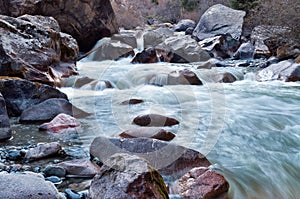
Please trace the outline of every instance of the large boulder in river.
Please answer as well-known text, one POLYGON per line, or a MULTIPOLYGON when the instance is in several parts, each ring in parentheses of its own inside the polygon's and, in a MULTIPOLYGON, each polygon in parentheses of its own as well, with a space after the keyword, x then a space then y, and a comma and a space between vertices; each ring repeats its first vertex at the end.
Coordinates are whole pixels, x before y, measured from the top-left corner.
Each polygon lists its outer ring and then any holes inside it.
POLYGON ((10 138, 12 136, 11 131, 9 118, 7 113, 6 104, 4 99, 1 93, 0 94, 0 141, 6 140, 10 138))
POLYGON ((172 188, 172 192, 175 194, 179 194, 182 198, 213 199, 218 198, 223 195, 227 192, 229 188, 229 184, 224 177, 216 172, 209 169, 205 167, 198 167, 192 169, 178 180, 175 183, 172 188))
POLYGON ((0 15, 0 75, 5 76, 14 76, 23 78, 28 80, 41 82, 49 84, 59 84, 61 78, 77 74, 75 66, 79 51, 76 40, 69 35, 60 32, 59 24, 51 17, 35 16, 26 15, 16 18, 0 15))
POLYGON ((165 199, 169 198, 166 186, 162 177, 157 170, 156 170, 145 160, 137 156, 124 153, 115 154, 101 167, 100 171, 94 178, 92 182, 89 190, 90 198, 104 198, 109 199, 124 198, 146 198, 165 199))
POLYGON ((112 40, 109 38, 104 38, 97 42, 97 43, 92 50, 93 52, 88 57, 89 59, 94 61, 111 60, 116 60, 123 57, 133 56, 134 54, 133 48, 127 44, 123 43, 119 42, 121 41, 112 40))
POLYGON ((211 58, 209 54, 204 50, 201 47, 194 39, 192 39, 190 35, 186 35, 184 36, 176 36, 165 39, 162 43, 156 46, 156 50, 157 49, 161 52, 166 54, 166 59, 163 61, 167 61, 173 63, 183 63, 198 62, 205 61, 211 58))
POLYGON ((163 42, 166 39, 173 36, 175 34, 171 30, 167 28, 161 28, 163 27, 153 30, 147 30, 143 33, 142 37, 143 37, 144 44, 144 48, 155 47, 159 44, 163 42))
POLYGON ((122 43, 124 43, 131 46, 133 48, 137 48, 137 37, 138 33, 137 31, 133 31, 129 30, 127 31, 123 31, 118 34, 115 34, 111 36, 112 41, 113 40, 120 41, 122 43))
POLYGON ((78 42, 81 51, 87 51, 92 48, 97 41, 101 38, 111 36, 111 34, 118 32, 118 28, 116 22, 114 13, 109 0, 57 0, 53 1, 43 0, 39 0, 35 1, 31 0, 24 0, 20 1, 10 0, 4 0, 0 2, 0 13, 6 15, 14 16, 15 17, 26 14, 36 15, 51 16, 55 18, 58 22, 63 31, 73 36, 78 42))
POLYGON ((203 84, 196 74, 194 72, 187 69, 183 69, 183 70, 172 71, 172 72, 168 74, 168 85, 201 85, 203 84))
POLYGON ((56 98, 52 98, 30 107, 22 112, 22 113, 19 120, 21 123, 39 123, 51 121, 53 119, 58 115, 62 113, 76 117, 84 117, 88 115, 90 115, 74 106, 68 101, 66 99, 56 98))
POLYGON ((57 98, 68 99, 66 95, 57 89, 53 87, 44 84, 29 82, 31 81, 23 80, 18 78, 2 77, 0 80, 0 90, 5 100, 7 108, 8 114, 9 116, 13 116, 15 117, 20 116, 23 111, 28 108, 44 101, 51 98, 57 98))
POLYGON ((209 8, 201 17, 193 33, 193 34, 197 39, 201 40, 223 34, 229 34, 234 38, 237 40, 240 38, 242 33, 243 19, 246 14, 246 12, 245 11, 235 10, 220 4, 216 4, 209 8))
POLYGON ((26 173, 27 174, 21 173, 19 174, 0 174, 0 187, 1 191, 0 194, 0 198, 11 199, 19 199, 23 198, 23 199, 27 198, 34 199, 57 199, 61 198, 58 191, 54 185, 50 182, 45 181, 42 175, 26 173))
POLYGON ((167 175, 172 178, 178 178, 191 169, 195 167, 206 167, 210 165, 210 163, 205 156, 198 152, 197 151, 167 142, 154 139, 144 138, 127 139, 125 138, 120 139, 114 138, 97 137, 93 141, 90 147, 90 153, 92 157, 97 157, 102 162, 106 162, 110 157, 116 153, 128 153, 136 155, 140 157, 144 158, 149 161, 150 165, 159 170, 162 175, 167 175))
POLYGON ((257 78, 260 82, 261 81, 280 80, 288 82, 291 82, 300 81, 300 63, 295 63, 291 60, 286 60, 275 64, 273 64, 264 69, 258 73, 257 78))

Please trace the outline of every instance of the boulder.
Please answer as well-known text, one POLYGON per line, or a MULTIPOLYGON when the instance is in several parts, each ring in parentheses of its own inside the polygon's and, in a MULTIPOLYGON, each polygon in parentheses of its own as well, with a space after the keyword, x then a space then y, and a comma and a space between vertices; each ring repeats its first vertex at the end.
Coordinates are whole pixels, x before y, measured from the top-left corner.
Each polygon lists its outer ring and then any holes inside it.
POLYGON ((235 59, 252 59, 254 55, 254 51, 255 49, 254 45, 250 42, 245 43, 241 44, 241 45, 238 49, 233 56, 234 56, 235 59))
POLYGON ((216 58, 223 59, 228 58, 234 55, 234 52, 238 49, 240 44, 239 40, 234 39, 230 34, 226 34, 224 35, 220 35, 210 38, 205 39, 199 42, 199 45, 203 48, 201 49, 205 50, 211 54, 216 58))
POLYGON ((49 157, 53 156, 58 154, 62 149, 61 145, 57 142, 50 142, 52 143, 41 144, 33 148, 30 148, 26 153, 24 158, 29 161, 32 161, 49 157))
POLYGON ((118 135, 123 138, 140 138, 142 137, 147 138, 152 138, 165 141, 169 141, 173 139, 175 136, 175 134, 171 132, 169 132, 163 129, 154 127, 141 127, 137 128, 131 129, 125 131, 118 135))
POLYGON ((53 176, 60 177, 65 177, 66 175, 66 169, 62 167, 53 165, 49 165, 44 169, 43 170, 43 175, 47 177, 53 176))
POLYGON ((52 98, 31 107, 23 111, 20 117, 19 121, 22 123, 39 123, 51 121, 53 119, 58 115, 62 113, 73 116, 74 117, 84 117, 88 115, 90 115, 74 106, 68 101, 64 99, 56 98, 52 98))
POLYGON ((132 47, 133 48, 137 48, 137 32, 135 31, 123 31, 118 34, 115 34, 111 36, 111 39, 116 41, 120 41, 120 42, 128 45, 132 47))
POLYGON ((150 48, 145 49, 141 52, 137 53, 136 55, 131 62, 131 63, 135 64, 136 63, 155 63, 159 61, 156 51, 154 48, 150 47, 150 48))
POLYGON ((176 178, 181 176, 187 172, 191 169, 195 167, 206 167, 210 165, 210 162, 200 153, 194 150, 190 149, 177 145, 167 142, 154 139, 144 138, 127 139, 125 138, 120 139, 114 138, 97 137, 93 141, 90 147, 90 153, 92 157, 97 157, 102 163, 107 161, 110 157, 116 153, 128 153, 136 155, 140 157, 144 158, 149 161, 150 165, 159 170, 162 175, 166 175, 172 178, 176 178))
POLYGON ((194 30, 194 28, 190 27, 186 29, 185 34, 186 35, 192 35, 194 30))
POLYGON ((34 16, 26 15, 16 18, 0 15, 0 75, 5 76, 17 76, 28 80, 41 82, 52 85, 59 84, 61 78, 77 74, 75 65, 79 52, 76 40, 69 35, 60 32, 57 22, 52 17, 34 16))
POLYGON ((299 63, 295 63, 291 60, 284 60, 286 61, 282 61, 276 64, 272 64, 266 68, 265 68, 258 73, 257 78, 258 81, 262 81, 279 80, 290 82, 300 81, 300 65, 299 63))
POLYGON ((208 53, 204 51, 198 43, 193 39, 192 39, 190 35, 185 35, 183 36, 177 36, 171 37, 166 39, 155 48, 158 49, 158 50, 165 53, 165 57, 167 57, 163 60, 169 62, 174 63, 183 63, 198 62, 205 61, 211 58, 208 53))
POLYGON ((293 45, 282 45, 277 48, 277 53, 276 51, 277 57, 279 60, 283 60, 295 58, 299 56, 300 56, 300 44, 299 46, 293 45))
POLYGON ((239 40, 241 36, 242 33, 243 19, 246 14, 246 12, 245 11, 235 10, 220 4, 216 4, 209 8, 201 17, 193 33, 193 34, 197 39, 201 40, 223 34, 230 34, 234 39, 239 40))
POLYGON ((202 83, 200 79, 199 79, 195 73, 187 69, 183 69, 185 70, 173 71, 169 74, 168 75, 168 85, 176 85, 180 84, 185 85, 202 85, 202 83))
POLYGON ((66 132, 67 129, 75 129, 81 125, 79 121, 75 118, 69 115, 62 113, 58 115, 50 122, 49 123, 45 123, 39 126, 39 130, 41 131, 45 131, 53 133, 62 133, 66 132))
POLYGON ((13 173, 9 174, 0 174, 0 187, 1 191, 0 194, 0 198, 13 199, 21 198, 40 199, 60 199, 60 196, 58 191, 55 186, 51 183, 44 180, 43 176, 35 174, 26 173, 26 174, 22 173, 14 174, 16 173, 13 173))
POLYGON ((191 170, 178 180, 175 183, 172 188, 174 194, 179 194, 181 197, 186 198, 209 199, 213 199, 218 198, 228 192, 229 184, 223 176, 214 171, 213 171, 206 167, 198 167, 191 170))
POLYGON ((228 72, 219 72, 215 74, 214 74, 212 78, 214 82, 221 83, 231 83, 236 81, 237 79, 234 75, 228 72))
POLYGON ((173 36, 174 33, 168 28, 164 28, 163 27, 153 30, 148 30, 144 32, 143 37, 144 44, 144 48, 155 47, 159 44, 163 42, 166 39, 173 36))
POLYGON ((171 126, 179 124, 179 121, 174 118, 172 118, 157 114, 146 114, 148 115, 143 115, 135 117, 133 121, 133 123, 138 125, 141 126, 171 126))
POLYGON ((57 89, 53 87, 44 84, 36 83, 24 80, 18 78, 2 77, 0 79, 0 91, 5 99, 6 104, 9 117, 10 116, 15 117, 20 116, 22 112, 26 109, 42 102, 48 99, 55 98, 59 98, 67 100, 68 99, 66 95, 57 89))
POLYGON ((124 153, 114 155, 107 161, 105 165, 101 167, 100 171, 94 178, 91 184, 89 191, 91 198, 104 198, 109 199, 124 198, 148 198, 165 199, 169 198, 166 186, 162 177, 157 170, 156 170, 145 160, 137 156, 124 153))
POLYGON ((99 40, 95 46, 91 51, 93 51, 87 58, 93 61, 112 60, 117 60, 123 57, 134 56, 134 52, 132 47, 127 44, 123 43, 122 43, 119 41, 112 40, 109 38, 104 38, 100 40, 99 40))
POLYGON ((65 161, 58 164, 56 165, 63 168, 66 170, 66 174, 69 176, 82 177, 93 177, 99 172, 100 168, 98 165, 91 161, 86 159, 74 159, 76 160, 65 161))
POLYGON ((180 20, 177 24, 173 26, 172 30, 175 31, 185 31, 189 28, 193 28, 194 29, 196 25, 195 21, 194 21, 190 19, 184 19, 180 20))
POLYGON ((116 22, 114 13, 109 0, 58 0, 54 1, 42 0, 35 1, 29 0, 24 1, 4 0, 4 6, 0 6, 0 13, 16 17, 25 14, 51 16, 57 20, 63 32, 70 34, 77 40, 81 51, 89 51, 99 39, 110 36, 118 31, 118 27, 116 22))
POLYGON ((4 99, 1 93, 0 94, 0 141, 6 140, 10 138, 11 138, 12 134, 11 135, 10 121, 7 113, 6 104, 4 99))

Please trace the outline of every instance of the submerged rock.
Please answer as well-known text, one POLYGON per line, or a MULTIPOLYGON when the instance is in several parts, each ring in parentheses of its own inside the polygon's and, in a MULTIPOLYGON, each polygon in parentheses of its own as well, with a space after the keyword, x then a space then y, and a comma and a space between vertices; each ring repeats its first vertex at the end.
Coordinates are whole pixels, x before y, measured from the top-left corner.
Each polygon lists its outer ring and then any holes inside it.
POLYGON ((48 99, 53 98, 59 98, 67 100, 67 95, 55 88, 44 84, 36 83, 24 80, 18 78, 8 77, 2 77, 0 80, 0 91, 5 99, 6 104, 9 117, 10 116, 15 117, 20 116, 22 112, 26 109, 42 102, 48 99))
POLYGON ((64 99, 54 98, 52 98, 31 107, 23 111, 20 117, 19 121, 22 123, 38 123, 51 121, 53 119, 58 115, 62 113, 73 116, 74 117, 84 117, 88 115, 90 115, 74 106, 68 101, 64 99))
POLYGON ((61 0, 51 1, 45 0, 31 1, 27 1, 4 0, 4 6, 0 6, 0 13, 16 17, 25 14, 51 16, 57 20, 63 32, 65 32, 73 36, 78 42, 81 51, 89 51, 99 39, 110 36, 118 31, 118 27, 116 22, 114 13, 109 0, 61 0))
POLYGON ((0 194, 0 198, 13 199, 21 198, 40 199, 60 199, 59 193, 58 191, 52 183, 48 182, 47 183, 41 175, 27 173, 25 174, 0 174, 0 187, 1 191, 0 194))
POLYGON ((216 4, 209 8, 201 17, 193 33, 193 34, 197 39, 201 40, 223 34, 230 34, 234 39, 239 40, 239 37, 240 39, 242 33, 243 19, 246 14, 246 12, 245 11, 235 10, 220 4, 216 4))
POLYGON ((174 194, 178 194, 184 198, 191 199, 189 198, 206 199, 213 199, 217 198, 221 196, 228 191, 229 185, 225 178, 221 175, 205 167, 197 167, 199 168, 194 168, 187 173, 185 175, 175 182, 175 185, 173 185, 172 190, 174 194))
POLYGON ((91 184, 89 191, 91 198, 104 198, 109 199, 124 198, 148 198, 165 199, 169 198, 166 186, 163 179, 157 170, 151 167, 147 161, 137 156, 123 153, 119 154, 114 154, 102 167, 100 171, 94 178, 91 184))
POLYGON ((7 76, 20 77, 32 81, 36 81, 52 85, 59 84, 61 78, 77 74, 75 65, 79 52, 76 40, 69 35, 60 32, 57 22, 52 17, 34 16, 26 15, 16 18, 0 15, 0 33, 1 37, 0 42, 0 65, 2 66, 0 69, 0 75, 7 76))
POLYGON ((93 141, 90 147, 90 153, 92 157, 97 157, 101 162, 105 163, 110 157, 116 153, 128 153, 132 154, 137 155, 149 161, 150 165, 159 170, 162 175, 166 175, 173 178, 177 178, 187 172, 191 169, 195 167, 199 167, 203 166, 206 167, 210 165, 210 162, 200 153, 194 150, 190 149, 177 145, 167 142, 154 139, 144 138, 127 139, 125 138, 120 139, 114 138, 97 137, 93 141))
POLYGON ((10 123, 6 107, 6 104, 4 99, 1 93, 0 94, 0 141, 6 140, 10 138, 11 138, 12 134, 11 133, 10 123))
POLYGON ((144 102, 144 100, 138 99, 131 99, 121 102, 121 105, 130 105, 142 103, 144 102))
POLYGON ((31 161, 32 161, 36 160, 53 156, 58 154, 62 149, 61 145, 57 142, 50 142, 52 143, 41 144, 34 148, 29 149, 26 153, 25 155, 25 159, 31 161))
POLYGON ((291 60, 286 60, 275 64, 273 64, 262 70, 258 73, 257 78, 260 82, 261 81, 280 80, 288 82, 291 82, 300 81, 300 65, 299 63, 295 63, 291 60))
POLYGON ((39 130, 42 131, 47 131, 53 133, 61 133, 65 132, 66 129, 76 129, 76 127, 80 127, 81 124, 80 123, 77 119, 69 115, 62 113, 58 115, 50 122, 49 123, 45 123, 39 126, 39 130))
POLYGON ((142 138, 140 137, 148 138, 152 138, 165 141, 169 141, 173 139, 175 136, 176 135, 171 132, 169 132, 163 129, 154 127, 140 127, 138 128, 127 130, 118 135, 123 138, 142 138))
POLYGON ((162 115, 154 114, 149 114, 147 115, 136 116, 138 117, 134 118, 133 123, 142 126, 171 126, 179 124, 179 121, 173 118, 167 117, 162 115))

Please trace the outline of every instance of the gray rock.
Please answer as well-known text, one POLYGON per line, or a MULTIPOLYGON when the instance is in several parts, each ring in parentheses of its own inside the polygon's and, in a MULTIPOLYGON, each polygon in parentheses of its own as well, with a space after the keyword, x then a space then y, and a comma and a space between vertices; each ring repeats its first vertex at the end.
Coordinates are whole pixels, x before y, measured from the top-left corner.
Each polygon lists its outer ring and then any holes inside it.
POLYGON ((58 191, 52 183, 48 182, 45 181, 42 176, 34 174, 0 174, 0 187, 1 191, 0 194, 0 198, 11 199, 19 199, 23 198, 38 199, 59 199, 60 197, 58 191))
POLYGON ((97 43, 93 49, 92 48, 93 53, 91 53, 88 57, 88 59, 95 61, 110 60, 116 60, 123 57, 134 56, 133 47, 129 46, 128 44, 122 43, 119 41, 112 40, 109 38, 104 38, 97 42, 97 43))
POLYGON ((195 21, 194 21, 190 19, 184 19, 180 20, 177 24, 173 26, 172 30, 175 31, 185 31, 189 28, 193 28, 194 29, 196 25, 195 21))
POLYGON ((41 144, 34 148, 29 149, 26 153, 25 155, 25 159, 31 161, 32 161, 40 159, 45 158, 56 155, 62 150, 62 148, 60 144, 56 142, 50 142, 52 143, 41 144))
POLYGON ((144 48, 155 47, 159 44, 163 42, 166 39, 173 36, 175 34, 170 29, 166 28, 157 28, 159 29, 152 30, 148 30, 144 32, 143 37, 144 44, 144 48))
POLYGON ((146 49, 145 49, 141 52, 137 53, 131 62, 132 63, 155 63, 159 62, 159 60, 155 49, 151 47, 146 49))
POLYGON ((53 85, 59 83, 62 76, 66 77, 77 74, 75 65, 79 52, 76 40, 69 35, 60 33, 58 24, 53 18, 49 17, 26 15, 16 18, 0 15, 0 33, 1 37, 0 42, 0 65, 2 66, 0 69, 0 75, 5 76, 20 77, 28 80, 41 82, 53 85))
POLYGON ((183 63, 198 62, 205 61, 211 58, 209 54, 204 50, 201 47, 194 39, 192 39, 190 35, 186 35, 184 36, 176 36, 165 39, 163 42, 156 46, 157 47, 155 48, 164 53, 165 61, 173 63, 183 63), (178 58, 174 57, 174 54, 180 57, 186 61, 178 61, 178 58))
POLYGON ((229 34, 238 41, 242 33, 243 19, 246 14, 246 12, 245 11, 235 10, 220 4, 216 4, 209 8, 201 17, 193 33, 194 36, 201 40, 212 37, 222 34, 229 34))
POLYGON ((165 141, 169 141, 173 139, 175 136, 175 134, 171 132, 169 132, 163 129, 154 127, 141 127, 137 128, 131 129, 125 131, 118 135, 123 138, 140 138, 142 137, 147 138, 152 138, 165 141))
POLYGON ((99 198, 113 199, 117 198, 121 199, 130 198, 149 198, 164 199, 169 198, 166 186, 161 176, 158 171, 151 167, 147 161, 137 156, 123 153, 119 154, 114 154, 102 167, 99 173, 94 178, 91 184, 89 191, 91 198, 99 198))
POLYGON ((288 82, 291 82, 300 81, 300 63, 295 63, 291 60, 287 60, 274 64, 273 64, 262 70, 258 73, 257 78, 258 81, 263 81, 280 80, 288 82))
POLYGON ((31 107, 23 111, 20 117, 19 121, 22 123, 37 123, 48 122, 55 118, 58 115, 62 113, 78 118, 79 117, 84 117, 88 115, 90 115, 74 106, 68 101, 64 99, 56 98, 52 98, 31 107))
POLYGON ((175 178, 182 175, 191 169, 195 167, 206 166, 206 167, 210 165, 210 162, 200 153, 191 149, 190 149, 167 142, 162 141, 154 139, 144 138, 127 139, 125 138, 120 139, 114 138, 97 137, 93 141, 90 147, 90 153, 92 157, 97 157, 103 163, 107 161, 110 157, 116 153, 124 153, 124 152, 136 155, 140 157, 144 158, 149 161, 150 165, 159 170, 162 175, 166 175, 170 177, 175 178))
POLYGON ((6 140, 10 138, 11 138, 12 134, 11 133, 10 123, 9 118, 7 113, 6 104, 4 99, 1 93, 0 94, 0 141, 6 140))
POLYGON ((136 37, 137 33, 134 31, 124 31, 117 34, 112 35, 111 39, 116 41, 120 41, 122 43, 129 45, 133 48, 137 48, 137 41, 136 37))
POLYGON ((149 126, 147 127, 156 126, 171 126, 179 124, 179 121, 174 118, 172 118, 165 116, 157 114, 149 114, 145 115, 141 115, 134 118, 133 123, 138 125, 141 126, 149 126))
POLYGON ((114 13, 109 0, 55 0, 57 1, 39 0, 35 1, 29 0, 24 1, 4 0, 4 6, 0 6, 0 13, 16 17, 25 14, 51 16, 57 20, 63 32, 65 32, 73 36, 78 41, 81 51, 87 51, 92 48, 95 43, 101 38, 110 36, 118 31, 118 27, 116 22, 114 13))
POLYGON ((63 168, 66 170, 67 175, 70 175, 80 177, 92 177, 96 175, 99 171, 100 167, 96 164, 86 159, 74 159, 76 160, 72 160, 59 163, 59 164, 56 165, 63 168))
POLYGON ((15 117, 20 116, 23 111, 28 108, 44 101, 51 98, 59 98, 67 100, 68 99, 66 95, 57 89, 50 86, 44 84, 34 83, 29 81, 16 78, 12 78, 6 77, 8 78, 0 78, 0 91, 5 99, 8 115, 15 117))
POLYGON ((185 85, 201 85, 203 84, 196 74, 194 72, 187 69, 183 69, 183 70, 176 71, 172 71, 172 72, 168 74, 168 85, 180 85, 178 84, 185 85))
POLYGON ((43 171, 44 175, 48 177, 53 176, 61 177, 65 177, 66 176, 66 172, 65 168, 64 168, 60 166, 52 165, 48 165, 43 171))
POLYGON ((248 43, 243 43, 238 49, 235 53, 234 56, 235 59, 252 59, 254 55, 255 48, 253 44, 250 42, 246 42, 248 43))

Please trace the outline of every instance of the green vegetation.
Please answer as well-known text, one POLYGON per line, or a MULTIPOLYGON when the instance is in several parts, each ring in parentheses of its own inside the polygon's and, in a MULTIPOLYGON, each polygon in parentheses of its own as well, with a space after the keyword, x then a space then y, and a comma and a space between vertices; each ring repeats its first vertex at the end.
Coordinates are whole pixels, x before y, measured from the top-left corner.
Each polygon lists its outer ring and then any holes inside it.
POLYGON ((231 7, 235 9, 242 10, 243 10, 247 12, 250 10, 255 8, 259 5, 259 1, 257 0, 230 0, 230 2, 229 2, 231 7))
POLYGON ((199 1, 197 0, 180 0, 181 2, 181 6, 182 6, 184 10, 188 11, 192 11, 196 9, 197 7, 198 9, 199 1))

